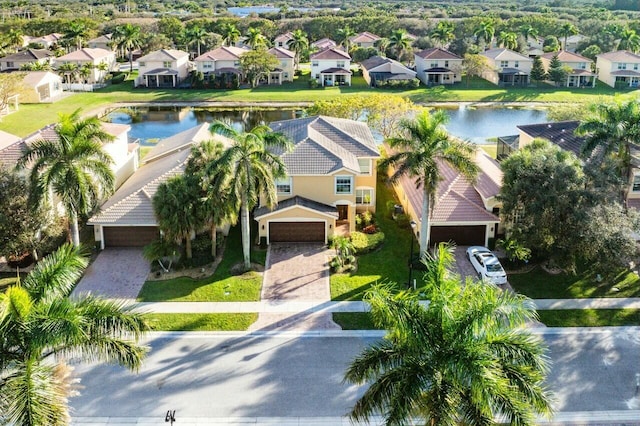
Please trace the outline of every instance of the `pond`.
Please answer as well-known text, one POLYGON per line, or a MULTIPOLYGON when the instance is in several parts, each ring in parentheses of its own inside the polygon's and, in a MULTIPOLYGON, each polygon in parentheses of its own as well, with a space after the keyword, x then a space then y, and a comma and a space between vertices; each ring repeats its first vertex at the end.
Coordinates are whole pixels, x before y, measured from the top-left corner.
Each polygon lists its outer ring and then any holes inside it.
MULTIPOLYGON (((257 14, 272 13, 280 12, 281 8, 280 7, 268 6, 250 6, 248 7, 228 7, 227 11, 239 17, 243 18, 248 16, 253 13, 257 14)), ((306 12, 312 10, 311 8, 303 7, 291 7, 287 10, 296 10, 302 12, 306 12)))
MULTIPOLYGON (((118 110, 110 113, 106 118, 111 122, 131 125, 129 135, 133 138, 139 138, 142 145, 149 145, 160 139, 168 137, 202 123, 217 120, 229 120, 236 128, 241 129, 243 125, 249 129, 259 124, 299 117, 304 113, 300 110, 286 109, 236 109, 232 110, 179 107, 138 107, 118 110)), ((451 134, 478 144, 487 143, 489 138, 517 134, 517 125, 535 124, 547 121, 546 111, 526 109, 502 108, 470 108, 462 105, 457 109, 445 109, 450 118, 447 128, 451 134)))

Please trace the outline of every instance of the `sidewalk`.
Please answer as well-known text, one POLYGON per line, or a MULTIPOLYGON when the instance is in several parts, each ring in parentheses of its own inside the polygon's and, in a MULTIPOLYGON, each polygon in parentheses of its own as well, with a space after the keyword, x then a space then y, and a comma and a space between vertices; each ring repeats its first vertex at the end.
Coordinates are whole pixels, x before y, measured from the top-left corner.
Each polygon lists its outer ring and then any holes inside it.
MULTIPOLYGON (((131 299, 123 299, 124 303, 133 306, 137 312, 152 313, 285 313, 318 312, 328 313, 339 312, 368 312, 370 307, 367 303, 359 301, 348 301, 334 302, 307 300, 309 301, 270 301, 248 302, 137 302, 131 299)), ((540 310, 585 309, 640 309, 640 298, 595 298, 591 299, 542 299, 534 300, 536 308, 540 310)), ((427 305, 429 301, 421 301, 422 304, 427 305)))

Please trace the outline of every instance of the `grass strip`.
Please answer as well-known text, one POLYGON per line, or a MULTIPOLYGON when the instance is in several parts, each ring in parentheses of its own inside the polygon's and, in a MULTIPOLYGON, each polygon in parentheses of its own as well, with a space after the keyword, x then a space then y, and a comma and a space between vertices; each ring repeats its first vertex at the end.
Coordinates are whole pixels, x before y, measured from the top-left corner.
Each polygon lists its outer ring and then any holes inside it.
POLYGON ((172 314, 145 314, 144 317, 149 323, 153 331, 246 331, 250 325, 256 321, 258 317, 257 313, 178 313, 172 314))
POLYGON ((539 310, 540 321, 549 327, 594 327, 617 326, 636 326, 640 325, 640 309, 574 309, 570 310, 539 310))
POLYGON ((375 330, 379 328, 374 325, 371 314, 368 312, 337 312, 332 314, 333 317, 333 321, 341 326, 343 330, 375 330))

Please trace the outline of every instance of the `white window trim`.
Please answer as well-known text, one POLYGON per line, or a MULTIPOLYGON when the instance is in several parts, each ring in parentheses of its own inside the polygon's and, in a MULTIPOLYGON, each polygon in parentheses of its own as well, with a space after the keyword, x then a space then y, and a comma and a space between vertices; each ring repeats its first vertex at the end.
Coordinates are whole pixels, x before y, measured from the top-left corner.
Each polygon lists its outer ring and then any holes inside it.
POLYGON ((336 175, 334 178, 334 195, 345 195, 353 194, 354 190, 354 181, 353 176, 349 175, 336 175), (346 179, 347 177, 350 181, 350 191, 348 192, 338 192, 337 189, 337 183, 338 179, 346 179))
MULTIPOLYGON (((359 162, 363 160, 366 161, 368 161, 369 165, 368 170, 369 168, 369 171, 365 173, 365 172, 360 171, 360 174, 363 175, 370 176, 372 173, 372 163, 371 159, 367 158, 361 158, 357 160, 359 162)), ((360 163, 359 166, 360 168, 360 163)))
POLYGON ((376 202, 375 197, 376 196, 375 192, 375 188, 371 187, 362 186, 360 187, 355 187, 356 206, 374 206, 376 202), (358 203, 357 200, 357 191, 359 191, 360 190, 365 191, 369 191, 370 195, 370 199, 369 203, 358 203))
POLYGON ((636 179, 640 180, 640 174, 634 174, 631 184, 631 192, 637 193, 640 192, 640 189, 636 190, 634 190, 634 186, 635 186, 636 179))
POLYGON ((293 192, 292 177, 289 176, 288 178, 278 179, 277 178, 275 182, 277 193, 277 195, 291 195, 293 192), (278 191, 278 185, 279 183, 283 184, 287 180, 288 180, 289 190, 289 192, 282 192, 278 191))

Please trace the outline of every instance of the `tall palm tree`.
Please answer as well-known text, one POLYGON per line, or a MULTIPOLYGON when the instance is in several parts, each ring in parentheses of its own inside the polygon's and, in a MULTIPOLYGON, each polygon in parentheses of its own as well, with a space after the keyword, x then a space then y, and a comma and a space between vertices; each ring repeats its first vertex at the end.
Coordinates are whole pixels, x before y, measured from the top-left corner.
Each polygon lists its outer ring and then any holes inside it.
POLYGON ((68 398, 73 395, 78 380, 70 376, 70 369, 65 365, 64 357, 72 357, 87 361, 96 361, 116 363, 135 371, 140 368, 147 349, 137 343, 148 328, 141 314, 133 313, 118 303, 91 296, 76 298, 68 297, 88 263, 87 259, 79 254, 78 249, 70 245, 65 245, 39 262, 20 285, 9 287, 0 297, 0 419, 16 425, 64 425, 70 423, 68 398))
POLYGON ((261 196, 266 206, 272 207, 277 204, 277 195, 275 180, 286 175, 285 166, 278 152, 283 152, 289 148, 289 142, 283 134, 271 131, 269 127, 261 124, 248 131, 238 131, 231 124, 219 121, 215 121, 210 128, 211 133, 222 135, 233 140, 233 145, 225 150, 221 157, 208 168, 208 175, 226 176, 222 186, 230 188, 232 197, 240 200, 240 212, 244 265, 245 269, 250 269, 250 235, 249 214, 251 209, 256 206, 261 196))
POLYGON ((69 83, 69 84, 73 83, 76 79, 79 71, 78 65, 74 63, 68 62, 57 66, 56 70, 58 74, 62 77, 63 81, 69 83))
POLYGON ((515 50, 518 45, 517 34, 513 32, 501 31, 498 36, 497 40, 499 45, 507 49, 515 50))
POLYGON ((439 47, 443 48, 452 41, 453 41, 455 37, 454 33, 455 29, 455 25, 451 22, 447 21, 440 21, 431 33, 430 38, 437 42, 439 47))
POLYGON ((613 156, 617 165, 618 172, 624 183, 621 192, 622 201, 624 202, 633 178, 632 163, 632 149, 640 144, 640 104, 636 99, 625 102, 595 104, 591 108, 591 114, 581 122, 576 130, 576 134, 586 136, 586 141, 582 148, 583 157, 589 158, 594 150, 599 147, 603 148, 605 155, 613 156))
POLYGON ((79 50, 82 48, 84 41, 88 36, 89 30, 84 23, 78 21, 70 23, 65 33, 63 38, 67 40, 79 50))
POLYGON ((24 36, 23 31, 19 29, 11 28, 7 33, 4 40, 10 47, 15 49, 19 49, 23 47, 24 41, 24 36))
POLYGON ((395 51, 397 61, 401 61, 403 53, 410 48, 412 41, 408 36, 406 30, 402 29, 397 29, 399 30, 394 30, 389 38, 389 47, 395 51))
POLYGON ((191 154, 184 174, 196 179, 199 186, 199 197, 202 204, 203 213, 209 225, 212 245, 211 254, 214 259, 217 255, 217 230, 219 226, 236 223, 239 206, 238 199, 233 197, 234 193, 226 184, 227 176, 217 170, 209 175, 209 169, 221 156, 224 151, 224 146, 219 142, 212 140, 208 140, 192 147, 191 154))
POLYGON ((222 27, 222 31, 223 41, 225 45, 230 46, 234 45, 240 39, 241 33, 239 29, 235 25, 231 23, 227 23, 222 27))
POLYGON ((133 72, 133 51, 140 48, 143 43, 142 35, 140 26, 128 23, 121 26, 116 27, 113 38, 116 45, 119 50, 127 52, 130 66, 130 72, 133 72))
POLYGON ((427 252, 428 244, 429 216, 434 207, 438 184, 443 178, 440 168, 442 163, 446 163, 470 179, 474 179, 477 173, 477 166, 474 160, 475 145, 452 138, 444 127, 448 117, 444 111, 438 111, 432 114, 426 111, 411 119, 405 119, 400 122, 401 136, 388 139, 387 142, 394 152, 381 162, 382 167, 390 166, 395 169, 389 180, 396 183, 401 177, 406 175, 416 179, 416 185, 423 191, 423 199, 421 215, 420 244, 421 257, 427 252))
POLYGON ((348 52, 350 51, 351 43, 351 38, 356 35, 355 31, 348 26, 343 27, 337 30, 337 40, 340 46, 344 47, 345 51, 348 52))
POLYGON ((196 44, 197 48, 197 53, 199 57, 201 54, 201 45, 206 43, 209 37, 209 33, 203 28, 197 25, 195 25, 185 30, 185 34, 186 38, 189 45, 196 44))
POLYGON ((297 70, 299 65, 300 59, 302 55, 309 47, 309 41, 307 36, 305 32, 299 29, 297 29, 292 32, 292 38, 289 43, 289 48, 295 53, 294 62, 294 69, 297 70))
POLYGON ((576 26, 570 22, 566 22, 560 27, 559 32, 560 36, 564 38, 563 50, 566 50, 567 42, 567 40, 569 36, 578 34, 578 30, 576 26))
POLYGON ((375 42, 375 45, 378 50, 379 54, 386 57, 386 53, 390 45, 390 41, 389 38, 384 37, 382 38, 381 38, 375 42))
POLYGON ((187 259, 192 259, 192 247, 191 243, 192 235, 200 229, 204 223, 202 204, 199 197, 199 182, 194 181, 193 177, 186 174, 179 176, 175 176, 159 185, 157 190, 152 200, 153 208, 160 228, 169 239, 185 241, 185 251, 187 259))
POLYGON ((57 197, 64 208, 68 218, 71 240, 76 247, 80 244, 79 235, 78 216, 87 214, 113 190, 115 178, 110 166, 114 161, 103 149, 102 144, 114 140, 113 136, 104 131, 100 121, 95 117, 81 119, 79 109, 71 114, 60 114, 60 121, 55 127, 56 139, 44 139, 36 141, 27 148, 18 162, 18 167, 23 168, 27 166, 31 168, 30 174, 31 202, 41 205, 51 200, 52 194, 57 197))
POLYGON ((496 417, 503 417, 508 424, 535 425, 535 414, 550 416, 552 395, 543 383, 549 370, 549 362, 543 340, 524 327, 526 321, 538 318, 533 303, 526 297, 469 279, 464 283, 452 272, 453 256, 451 249, 442 243, 435 254, 427 258, 424 291, 430 302, 427 308, 420 305, 416 292, 405 292, 395 295, 390 287, 377 286, 365 293, 375 324, 388 332, 384 339, 363 350, 351 363, 345 374, 345 382, 369 386, 349 414, 354 421, 368 421, 372 415, 382 415, 387 426, 413 424, 416 417, 433 426, 463 424, 473 426, 494 424, 496 417))
POLYGON ((495 23, 493 19, 488 18, 480 21, 480 22, 474 31, 474 36, 479 40, 483 40, 490 49, 495 33, 495 23))
POLYGON ((261 32, 260 28, 249 28, 246 37, 248 45, 253 49, 261 47, 266 47, 268 43, 267 39, 261 32))
POLYGON ((524 37, 525 41, 527 44, 530 38, 534 38, 538 36, 538 30, 534 27, 530 25, 525 25, 520 28, 520 34, 524 37))
POLYGON ((620 34, 620 40, 617 47, 618 50, 627 50, 633 53, 637 53, 640 48, 640 35, 637 34, 635 30, 628 28, 624 28, 620 34))

